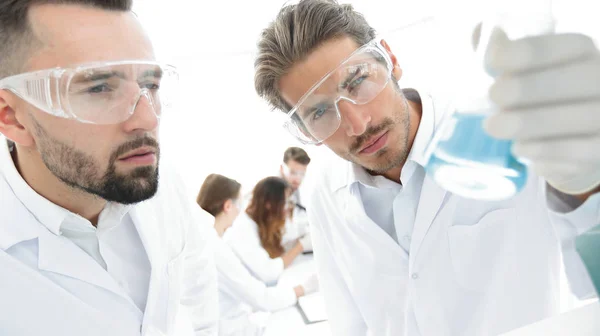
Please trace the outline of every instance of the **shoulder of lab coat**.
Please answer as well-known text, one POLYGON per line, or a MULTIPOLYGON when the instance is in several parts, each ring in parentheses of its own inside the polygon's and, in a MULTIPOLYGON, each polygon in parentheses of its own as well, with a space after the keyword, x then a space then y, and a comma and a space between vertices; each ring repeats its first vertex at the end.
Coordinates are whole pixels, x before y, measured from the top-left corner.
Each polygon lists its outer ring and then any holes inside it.
POLYGON ((282 258, 271 258, 266 250, 262 247, 259 236, 257 224, 243 211, 237 218, 231 228, 227 230, 224 236, 225 241, 254 276, 267 284, 275 283, 283 271, 284 266, 282 258))
POLYGON ((561 243, 564 267, 571 290, 578 298, 583 299, 595 297, 596 293, 593 284, 585 267, 575 248, 575 238, 600 223, 600 193, 591 196, 583 203, 579 202, 571 196, 563 194, 546 184, 545 193, 551 218, 556 232, 561 243))
POLYGON ((348 163, 336 157, 330 157, 322 162, 323 166, 316 167, 312 170, 309 189, 308 215, 310 224, 314 255, 321 290, 324 296, 330 329, 333 335, 359 336, 367 334, 367 327, 361 314, 348 289, 348 285, 335 257, 329 225, 332 224, 327 221, 326 208, 334 205, 331 201, 331 189, 344 180, 338 179, 331 185, 332 172, 336 172, 337 177, 347 174, 348 163))
MULTIPOLYGON (((180 306, 187 308, 196 335, 216 335, 218 322, 218 298, 216 274, 212 252, 212 248, 207 240, 206 228, 207 218, 201 214, 197 205, 189 201, 181 180, 173 173, 162 168, 158 193, 152 198, 136 205, 129 211, 138 229, 141 238, 147 242, 146 251, 152 262, 152 267, 166 267, 166 271, 177 273, 179 279, 174 288, 179 296, 180 306)), ((7 202, 2 205, 21 210, 7 212, 8 217, 1 217, 0 227, 19 222, 19 226, 7 226, 3 231, 9 234, 0 235, 0 249, 6 250, 18 243, 38 237, 48 237, 52 234, 37 222, 28 211, 25 211, 4 180, 0 178, 0 199, 7 202)), ((65 305, 64 292, 47 292, 48 299, 61 297, 65 305)), ((81 300, 74 300, 71 308, 81 304, 81 300)), ((119 327, 114 323, 115 334, 120 334, 119 327)), ((40 304, 38 312, 48 307, 40 304)), ((150 287, 151 295, 159 291, 150 287)), ((14 282, 18 274, 8 280, 14 282)), ((37 278, 36 281, 48 282, 37 278)), ((167 293, 176 295, 172 290, 167 293)), ((86 316, 95 315, 80 313, 86 316)))
POLYGON ((151 207, 161 207, 168 210, 176 221, 160 223, 171 230, 176 228, 171 227, 174 222, 181 222, 181 233, 186 241, 181 255, 183 265, 183 280, 180 304, 187 309, 194 331, 196 335, 217 335, 218 321, 218 294, 216 268, 214 262, 214 241, 209 238, 212 230, 213 217, 198 206, 189 196, 186 185, 179 174, 172 168, 161 169, 160 188, 156 198, 148 203, 151 207))
POLYGON ((226 293, 230 296, 256 309, 264 311, 275 311, 293 305, 296 301, 296 296, 293 288, 287 287, 267 287, 263 282, 252 276, 248 270, 225 242, 218 238, 215 232, 215 258, 218 272, 219 286, 219 291, 226 293))

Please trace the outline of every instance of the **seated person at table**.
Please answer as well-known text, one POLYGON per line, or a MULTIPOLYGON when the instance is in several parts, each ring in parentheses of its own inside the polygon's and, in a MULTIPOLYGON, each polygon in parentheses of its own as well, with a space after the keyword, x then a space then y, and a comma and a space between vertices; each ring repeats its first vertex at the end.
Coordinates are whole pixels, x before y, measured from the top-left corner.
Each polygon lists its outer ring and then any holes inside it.
POLYGON ((280 177, 267 177, 257 183, 253 190, 250 202, 245 212, 241 213, 234 223, 231 229, 224 236, 225 240, 254 276, 268 284, 275 283, 285 268, 289 266, 296 257, 304 251, 300 240, 296 241, 291 249, 286 251, 282 245, 282 239, 286 219, 290 213, 289 200, 292 191, 287 182, 280 177))
POLYGON ((219 282, 220 328, 220 335, 262 335, 261 326, 252 323, 249 318, 252 309, 267 311, 273 311, 291 306, 296 303, 298 297, 318 290, 318 282, 315 275, 310 276, 303 284, 295 287, 268 287, 261 281, 253 277, 227 245, 220 238, 231 225, 240 212, 240 190, 241 186, 237 181, 218 174, 211 174, 204 181, 197 198, 197 203, 206 211, 215 217, 214 228, 219 237, 216 241, 214 250, 219 282))

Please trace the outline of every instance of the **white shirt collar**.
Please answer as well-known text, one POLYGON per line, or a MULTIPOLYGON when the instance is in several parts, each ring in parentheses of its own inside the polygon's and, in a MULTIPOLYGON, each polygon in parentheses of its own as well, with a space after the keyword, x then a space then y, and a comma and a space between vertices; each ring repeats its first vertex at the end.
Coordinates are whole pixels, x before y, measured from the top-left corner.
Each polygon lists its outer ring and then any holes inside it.
MULTIPOLYGON (((6 180, 14 194, 33 216, 51 232, 56 235, 60 235, 64 225, 71 230, 75 229, 74 223, 88 223, 82 225, 88 228, 95 229, 89 221, 74 213, 53 203, 37 193, 30 187, 17 170, 11 156, 11 147, 12 143, 8 142, 5 137, 0 136, 0 172, 5 176, 6 180), (67 219, 75 219, 75 221, 71 220, 67 221, 67 219)), ((117 224, 129 210, 130 206, 108 203, 100 217, 115 216, 120 220, 112 222, 117 224)), ((77 229, 82 231, 82 228, 77 229)))
MULTIPOLYGON (((430 95, 420 93, 422 112, 420 123, 413 144, 401 173, 401 180, 406 181, 410 178, 418 166, 424 167, 422 156, 433 135, 436 122, 435 108, 433 100, 430 95)), ((332 191, 336 191, 340 189, 358 182, 366 186, 376 188, 387 187, 379 181, 376 181, 377 176, 371 176, 361 165, 346 161, 345 163, 346 169, 346 173, 336 174, 332 175, 331 184, 332 191)))

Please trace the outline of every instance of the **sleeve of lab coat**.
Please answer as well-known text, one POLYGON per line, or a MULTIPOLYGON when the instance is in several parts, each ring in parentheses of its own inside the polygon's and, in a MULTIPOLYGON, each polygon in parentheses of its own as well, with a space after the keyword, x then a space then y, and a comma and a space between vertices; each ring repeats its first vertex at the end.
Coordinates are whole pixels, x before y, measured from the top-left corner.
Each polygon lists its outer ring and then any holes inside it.
POLYGON ((189 223, 186 238, 186 245, 184 249, 184 279, 183 283, 181 304, 187 308, 192 322, 194 331, 197 336, 217 335, 218 329, 218 294, 216 268, 214 262, 213 246, 214 240, 209 238, 210 230, 212 230, 198 207, 191 210, 193 220, 189 223))
MULTIPOLYGON (((268 253, 261 245, 260 240, 256 231, 251 229, 250 225, 257 225, 253 222, 240 222, 235 222, 233 227, 229 229, 225 237, 226 241, 238 257, 251 272, 255 276, 266 284, 276 283, 284 269, 284 264, 282 258, 271 258, 268 253)), ((240 220, 251 220, 244 218, 237 218, 240 220)))
POLYGON ((313 248, 320 288, 324 296, 327 313, 331 331, 333 336, 363 336, 367 334, 367 327, 348 289, 340 270, 335 261, 333 251, 324 238, 320 220, 324 217, 319 216, 318 208, 309 210, 309 219, 311 227, 311 237, 313 241, 313 248))
POLYGON ((565 195, 547 185, 546 190, 546 196, 551 218, 556 232, 561 243, 564 266, 571 290, 579 299, 586 299, 596 296, 595 290, 587 271, 575 248, 575 238, 600 223, 600 194, 596 194, 586 200, 583 204, 579 204, 572 196, 565 195))
POLYGON ((225 243, 216 238, 215 259, 217 266, 219 285, 219 290, 227 293, 238 300, 247 304, 256 309, 264 311, 275 311, 293 305, 296 301, 296 296, 293 288, 289 287, 268 287, 261 281, 252 276, 246 268, 225 243))

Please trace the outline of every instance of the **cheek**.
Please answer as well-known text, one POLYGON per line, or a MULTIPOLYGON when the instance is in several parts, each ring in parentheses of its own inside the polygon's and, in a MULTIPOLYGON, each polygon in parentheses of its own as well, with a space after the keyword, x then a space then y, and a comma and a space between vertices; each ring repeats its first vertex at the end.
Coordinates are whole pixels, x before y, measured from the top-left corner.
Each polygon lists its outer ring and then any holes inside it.
POLYGON ((342 124, 338 130, 331 136, 325 141, 322 143, 337 154, 340 155, 345 155, 348 151, 353 140, 348 136, 346 134, 342 124))
POLYGON ((115 141, 117 137, 103 126, 75 124, 64 127, 67 131, 57 135, 57 140, 61 141, 80 152, 84 153, 98 164, 100 169, 107 169, 112 152, 118 147, 119 143, 115 141))
POLYGON ((369 106, 371 115, 374 121, 379 120, 384 117, 390 117, 393 113, 393 109, 395 105, 395 97, 397 96, 392 83, 389 83, 386 87, 374 100, 370 102, 367 106, 369 106))

